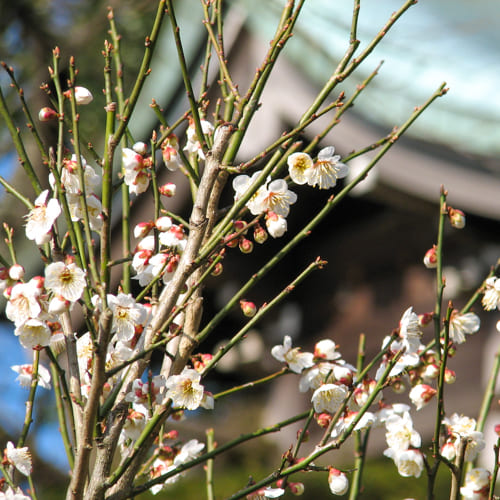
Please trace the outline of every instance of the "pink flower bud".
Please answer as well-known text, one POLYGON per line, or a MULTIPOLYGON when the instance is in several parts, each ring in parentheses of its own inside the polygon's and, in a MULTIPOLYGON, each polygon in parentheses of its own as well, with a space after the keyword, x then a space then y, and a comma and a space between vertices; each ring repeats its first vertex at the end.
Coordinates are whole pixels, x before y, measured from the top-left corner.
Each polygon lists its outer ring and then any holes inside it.
POLYGON ((15 264, 9 268, 9 277, 13 280, 18 281, 22 279, 23 279, 25 272, 24 267, 19 264, 15 264))
POLYGON ((449 207, 448 210, 448 214, 450 221, 451 224, 454 228, 461 229, 465 227, 465 215, 463 211, 449 207))
POLYGON ((332 419, 332 415, 328 413, 321 413, 317 415, 316 414, 315 418, 318 425, 322 428, 327 428, 330 423, 332 419))
POLYGON ((239 238, 235 237, 235 233, 230 234, 225 237, 225 242, 226 246, 230 248, 234 248, 238 246, 239 242, 239 238))
POLYGON ((47 122, 48 121, 57 119, 58 115, 56 111, 49 107, 45 107, 41 109, 40 110, 38 116, 39 120, 43 122, 47 122))
POLYGON ((429 269, 431 269, 437 267, 437 260, 436 247, 434 244, 433 247, 428 250, 425 254, 423 261, 425 266, 429 269))
POLYGON ((252 252, 253 250, 253 242, 245 238, 240 238, 239 243, 239 248, 242 253, 247 254, 252 252))
POLYGON ((256 314, 257 310, 257 309, 256 305, 252 302, 243 300, 240 300, 240 306, 242 311, 244 315, 248 317, 252 317, 256 314))
POLYGON ((274 212, 271 211, 266 214, 266 226, 269 233, 273 238, 277 238, 283 236, 287 229, 287 223, 286 219, 280 216, 274 212))
POLYGON ((498 435, 500 436, 500 424, 496 424, 494 427, 494 432, 498 435))
POLYGON ((288 487, 291 493, 296 496, 300 496, 304 493, 305 489, 304 484, 300 482, 288 482, 288 487))
POLYGON ((268 234, 262 226, 258 225, 256 225, 254 229, 254 235, 253 233, 254 241, 260 244, 263 244, 268 238, 268 234))
POLYGON ((223 266, 221 262, 218 262, 214 267, 211 273, 212 276, 218 276, 222 274, 223 270, 223 266))
POLYGON ((425 313, 418 315, 418 322, 420 326, 426 326, 431 323, 434 317, 434 313, 432 312, 429 312, 425 313))
POLYGON ((176 192, 176 185, 173 183, 167 183, 161 186, 160 186, 159 190, 160 194, 169 198, 175 196, 176 192))
POLYGON ((439 368, 435 363, 431 363, 427 365, 426 365, 422 371, 421 374, 423 378, 430 379, 436 379, 439 374, 439 368))

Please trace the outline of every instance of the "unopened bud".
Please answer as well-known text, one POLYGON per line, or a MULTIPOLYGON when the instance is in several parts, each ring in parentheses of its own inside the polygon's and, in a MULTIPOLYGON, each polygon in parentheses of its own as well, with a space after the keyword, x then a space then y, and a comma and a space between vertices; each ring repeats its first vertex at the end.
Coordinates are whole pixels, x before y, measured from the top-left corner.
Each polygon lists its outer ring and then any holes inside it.
POLYGON ((175 196, 176 192, 176 185, 173 183, 167 183, 161 186, 160 186, 159 190, 160 194, 169 198, 175 196))
POLYGON ((142 238, 146 236, 153 228, 154 227, 154 223, 153 221, 150 221, 146 222, 141 222, 137 224, 134 228, 134 237, 137 238, 142 238))
POLYGON ((266 230, 261 226, 260 225, 256 225, 254 229, 254 235, 253 233, 254 240, 256 243, 263 244, 268 238, 268 234, 266 230))
POLYGON ((451 224, 454 228, 461 229, 465 227, 465 215, 463 211, 449 207, 448 210, 448 214, 450 221, 451 224))
POLYGON ((74 88, 75 96, 75 100, 77 104, 82 105, 86 105, 92 102, 93 100, 93 96, 91 92, 86 88, 84 87, 78 86, 74 88))
POLYGON ((147 146, 144 142, 140 141, 138 142, 136 142, 132 147, 133 150, 137 153, 143 156, 146 154, 147 150, 147 146))
POLYGON ((227 247, 232 248, 238 247, 239 239, 238 237, 235 237, 235 233, 233 233, 225 237, 225 240, 224 240, 227 247))
POLYGON ((40 109, 38 116, 39 120, 43 122, 47 122, 48 121, 57 119, 58 115, 56 111, 49 107, 45 107, 40 109))
POLYGON ((500 424, 496 424, 498 425, 495 425, 494 430, 495 433, 500 436, 500 424))
POLYGON ((253 250, 253 242, 245 238, 240 238, 239 243, 239 248, 242 253, 247 254, 252 252, 253 250))
POLYGON ((163 217, 159 217, 155 222, 155 225, 158 230, 162 232, 168 231, 172 226, 172 220, 170 217, 166 216, 161 216, 163 217))
POLYGON ((336 468, 330 467, 329 469, 328 482, 330 489, 331 493, 335 495, 344 495, 348 491, 349 487, 349 482, 347 476, 342 472, 336 468))
POLYGON ((446 368, 445 370, 444 379, 445 383, 450 384, 454 383, 456 380, 456 374, 453 370, 446 368))
POLYGON ((257 310, 257 309, 256 305, 252 302, 244 300, 240 300, 240 307, 244 315, 248 317, 252 317, 256 314, 257 310))
POLYGON ((25 272, 24 267, 19 264, 15 264, 9 268, 9 277, 13 280, 18 281, 24 278, 25 272))
POLYGON ((300 482, 288 482, 288 487, 291 493, 296 496, 300 496, 304 493, 305 489, 304 484, 300 482))
POLYGON ((426 326, 431 323, 434 317, 434 313, 430 312, 426 312, 428 313, 425 313, 418 315, 418 322, 420 326, 426 326))
POLYGON ((221 262, 218 262, 214 267, 211 273, 212 276, 218 276, 222 274, 223 270, 223 266, 221 262))
POLYGON ((433 247, 428 250, 425 254, 423 261, 425 266, 429 269, 431 269, 437 267, 437 260, 436 247, 434 244, 433 247))
POLYGON ((317 415, 316 414, 315 418, 318 425, 322 428, 327 428, 330 423, 332 419, 332 415, 328 413, 321 413, 317 415))

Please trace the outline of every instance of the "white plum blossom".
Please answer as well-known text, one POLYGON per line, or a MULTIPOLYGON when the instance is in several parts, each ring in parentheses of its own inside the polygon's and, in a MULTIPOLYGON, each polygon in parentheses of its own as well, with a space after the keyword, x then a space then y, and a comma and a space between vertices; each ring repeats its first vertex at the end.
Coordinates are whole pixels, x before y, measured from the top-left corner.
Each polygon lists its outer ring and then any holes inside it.
POLYGON ((112 332, 116 333, 118 340, 127 341, 131 340, 135 333, 135 328, 140 325, 144 326, 148 317, 148 311, 144 305, 136 303, 132 295, 120 293, 116 296, 109 294, 107 297, 108 304, 113 314, 112 327, 112 332))
POLYGON ((315 344, 314 355, 315 358, 331 361, 337 360, 337 359, 341 358, 341 354, 336 350, 337 346, 332 340, 328 339, 323 339, 315 344))
POLYGON ((136 405, 143 405, 146 409, 150 397, 153 403, 161 404, 164 398, 160 391, 165 385, 165 378, 162 374, 152 377, 151 382, 151 386, 150 384, 139 379, 134 380, 131 392, 128 393, 125 398, 126 401, 132 402, 136 405))
POLYGON ((179 375, 173 375, 168 378, 165 383, 167 390, 165 397, 172 399, 172 404, 174 407, 183 408, 190 410, 195 410, 201 405, 204 394, 204 387, 200 384, 201 376, 196 370, 185 367, 179 375))
POLYGON ((132 149, 128 148, 122 148, 122 162, 124 174, 124 183, 128 186, 130 194, 139 194, 145 192, 149 185, 149 174, 148 170, 151 165, 151 158, 144 158, 143 156, 132 149))
MULTIPOLYGON (((14 365, 10 367, 14 372, 18 373, 18 377, 16 379, 22 387, 30 387, 32 381, 33 375, 33 364, 25 364, 21 365, 14 365)), ((39 364, 38 367, 38 385, 43 388, 47 389, 51 389, 51 376, 49 371, 43 365, 39 364)))
POLYGON ((497 277, 493 276, 486 279, 485 284, 485 291, 482 300, 482 304, 485 310, 489 311, 499 307, 500 301, 500 281, 497 277))
POLYGON ((302 374, 299 383, 299 392, 306 392, 310 389, 317 390, 323 383, 332 382, 335 365, 333 363, 323 362, 315 365, 302 374))
POLYGON ((61 208, 57 199, 53 198, 47 201, 49 190, 43 190, 34 202, 34 207, 26 217, 27 222, 25 231, 26 233, 26 237, 30 240, 34 240, 36 244, 40 246, 49 241, 51 229, 61 212, 61 208))
POLYGON ((52 332, 45 322, 39 320, 39 319, 34 318, 28 320, 15 328, 14 334, 19 337, 20 342, 23 347, 27 349, 32 349, 46 346, 50 344, 52 332))
POLYGON ((200 442, 195 439, 191 439, 184 444, 181 448, 179 452, 175 457, 173 462, 175 466, 179 466, 192 460, 198 456, 204 448, 205 444, 200 442))
POLYGON ((6 317, 13 322, 17 327, 31 318, 36 318, 42 313, 42 308, 39 300, 41 293, 40 280, 36 279, 32 279, 27 283, 18 283, 12 288, 9 299, 6 305, 6 317))
POLYGON ((343 495, 348 492, 349 486, 349 482, 347 476, 342 472, 336 468, 330 467, 329 469, 328 482, 331 493, 339 496, 343 495))
POLYGON ((6 487, 8 488, 4 491, 0 491, 0 500, 31 500, 30 496, 25 495, 19 487, 15 490, 10 487, 6 487))
POLYGON ((262 213, 266 211, 271 211, 284 218, 288 216, 290 208, 290 205, 295 203, 297 199, 297 194, 289 190, 287 182, 283 179, 276 179, 267 184, 266 189, 258 191, 254 202, 257 207, 259 207, 259 213, 262 213))
POLYGON ((488 498, 489 485, 491 478, 489 471, 483 468, 474 468, 466 473, 464 486, 459 489, 463 500, 483 500, 488 498))
POLYGON ((296 373, 300 373, 305 369, 314 366, 313 354, 308 352, 300 352, 300 347, 292 348, 292 338, 288 335, 284 337, 283 344, 274 346, 271 351, 272 356, 279 361, 287 363, 290 370, 296 373))
POLYGON ((344 402, 348 394, 348 388, 342 384, 324 384, 314 391, 311 399, 315 412, 320 413, 326 412, 327 413, 334 414, 344 402))
MULTIPOLYGON (((192 122, 186 130, 187 140, 184 150, 190 154, 197 154, 199 159, 205 160, 205 156, 198 138, 196 131, 194 122, 192 122)), ((211 123, 206 120, 200 120, 202 132, 205 135, 211 135, 214 131, 214 127, 211 123)))
POLYGON ((386 432, 386 441, 389 447, 397 451, 403 451, 409 449, 410 447, 419 448, 421 444, 421 438, 418 432, 413 427, 413 423, 409 412, 404 412, 403 415, 392 414, 385 420, 386 432))
MULTIPOLYGON (((233 189, 235 190, 234 201, 240 200, 246 193, 263 171, 255 171, 250 178, 250 176, 244 174, 236 176, 233 180, 232 185, 233 189)), ((246 203, 246 206, 253 215, 259 215, 265 210, 258 202, 264 195, 266 191, 266 185, 270 180, 269 176, 265 183, 261 185, 246 203)))
POLYGON ((420 345, 420 341, 422 334, 418 315, 414 312, 412 307, 409 307, 404 313, 400 321, 400 336, 402 339, 403 345, 408 353, 413 353, 417 352, 420 345))
MULTIPOLYGON (((63 167, 61 171, 60 176, 62 186, 65 190, 67 195, 78 195, 83 192, 78 171, 78 164, 76 155, 74 153, 69 159, 65 158, 63 161, 63 167)), ((80 156, 80 163, 83 170, 84 176, 85 191, 87 194, 93 192, 100 186, 101 178, 90 165, 88 165, 84 157, 80 156)), ((49 174, 49 182, 52 189, 56 190, 56 183, 53 174, 49 174)))
POLYGON ((290 177, 295 184, 302 185, 308 182, 308 179, 306 175, 306 171, 311 168, 312 168, 314 163, 312 159, 309 154, 302 152, 296 152, 288 156, 287 161, 290 177))
POLYGON ((424 467, 423 454, 418 450, 412 449, 400 450, 389 448, 384 451, 384 455, 392 459, 397 467, 399 474, 404 477, 420 477, 424 467))
POLYGON ((76 266, 74 262, 66 264, 63 262, 55 262, 48 265, 45 269, 45 286, 54 293, 61 296, 65 299, 71 302, 75 302, 80 299, 86 286, 85 275, 85 271, 76 266))
POLYGON ((178 149, 179 147, 178 141, 176 135, 172 134, 164 140, 161 146, 163 159, 166 166, 168 170, 173 171, 178 170, 181 165, 181 161, 178 149))
POLYGON ((346 177, 348 173, 348 166, 340 162, 340 155, 335 155, 335 148, 331 146, 322 149, 319 153, 316 161, 311 168, 305 170, 304 175, 307 180, 307 184, 313 186, 317 186, 321 189, 328 189, 334 187, 338 179, 346 177))
POLYGON ((32 462, 31 455, 29 451, 28 447, 16 448, 13 443, 9 441, 6 446, 5 453, 7 460, 19 470, 23 474, 27 476, 31 475, 32 469, 32 462))
POLYGON ((464 343, 466 339, 465 335, 469 335, 477 332, 480 327, 480 318, 476 314, 471 312, 463 314, 459 314, 458 311, 454 310, 451 316, 449 326, 449 336, 452 341, 458 344, 464 343))

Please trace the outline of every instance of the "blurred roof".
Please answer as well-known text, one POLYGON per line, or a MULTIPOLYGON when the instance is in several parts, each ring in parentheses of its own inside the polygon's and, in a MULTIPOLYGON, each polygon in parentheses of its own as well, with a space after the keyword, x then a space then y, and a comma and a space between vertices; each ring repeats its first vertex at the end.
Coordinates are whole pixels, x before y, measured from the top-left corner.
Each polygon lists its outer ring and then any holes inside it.
MULTIPOLYGON (((483 155, 493 155, 500 152, 500 130, 498 123, 500 112, 500 93, 498 87, 500 60, 500 18, 497 0, 455 0, 451 6, 449 0, 420 1, 410 8, 396 23, 364 63, 346 82, 343 88, 351 90, 365 79, 382 59, 384 63, 377 77, 359 100, 357 107, 364 116, 377 123, 391 126, 404 120, 410 109, 426 100, 444 80, 451 89, 445 99, 438 100, 411 129, 410 134, 421 139, 443 143, 460 150, 483 155)), ((352 14, 352 2, 333 2, 329 0, 314 0, 305 4, 285 53, 306 75, 321 85, 332 73, 348 46, 352 14)), ((359 53, 380 30, 393 12, 399 9, 404 2, 400 0, 385 0, 376 2, 362 2, 358 22, 359 53)), ((271 39, 284 2, 280 0, 239 0, 240 5, 247 8, 249 24, 257 33, 271 39)))

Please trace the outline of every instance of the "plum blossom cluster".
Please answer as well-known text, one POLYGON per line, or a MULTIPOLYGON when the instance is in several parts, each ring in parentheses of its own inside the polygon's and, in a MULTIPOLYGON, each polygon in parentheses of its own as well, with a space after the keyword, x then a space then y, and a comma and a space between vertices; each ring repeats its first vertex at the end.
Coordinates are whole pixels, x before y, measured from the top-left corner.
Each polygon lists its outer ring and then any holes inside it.
MULTIPOLYGON (((256 171, 251 176, 245 175, 240 175, 234 178, 232 185, 235 192, 234 197, 235 202, 252 193, 245 204, 251 214, 255 216, 264 215, 268 232, 274 238, 282 237, 287 230, 287 217, 290 211, 290 206, 297 201, 297 194, 288 188, 288 183, 283 179, 272 179, 268 177, 259 183, 263 171, 256 171)), ((334 147, 326 147, 320 151, 315 162, 308 153, 302 152, 290 154, 287 160, 290 179, 296 184, 301 185, 305 184, 322 189, 328 189, 334 187, 338 179, 344 178, 348 173, 348 167, 340 161, 340 156, 334 154, 334 147)))
POLYGON ((66 262, 53 262, 45 267, 45 276, 37 276, 26 282, 19 281, 4 290, 4 295, 7 299, 6 310, 6 317, 13 322, 16 328, 14 332, 19 338, 21 345, 27 349, 39 349, 49 345, 61 339, 61 320, 60 315, 68 311, 81 297, 86 285, 85 272, 74 263, 69 257, 66 262))
POLYGON ((132 262, 132 266, 136 273, 135 278, 141 286, 147 286, 153 279, 161 277, 163 283, 166 284, 170 281, 177 267, 187 242, 187 235, 182 225, 174 224, 171 218, 166 216, 162 216, 155 221, 144 222, 137 225, 134 229, 134 234, 136 238, 141 238, 135 250, 132 262))

